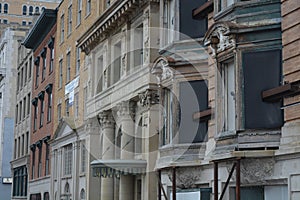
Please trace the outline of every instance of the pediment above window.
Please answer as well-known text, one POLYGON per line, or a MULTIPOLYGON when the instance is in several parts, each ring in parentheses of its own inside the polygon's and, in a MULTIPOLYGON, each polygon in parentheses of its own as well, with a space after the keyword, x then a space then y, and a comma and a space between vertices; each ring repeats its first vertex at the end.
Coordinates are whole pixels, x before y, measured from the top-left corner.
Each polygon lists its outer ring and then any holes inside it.
POLYGON ((63 118, 60 122, 54 134, 54 135, 53 139, 56 140, 60 138, 62 138, 68 135, 70 135, 77 132, 76 131, 75 125, 72 121, 71 119, 67 118, 63 118))
POLYGON ((235 36, 237 32, 238 26, 237 24, 230 22, 217 22, 210 27, 206 34, 204 38, 204 45, 206 46, 210 46, 213 52, 213 54, 216 54, 231 48, 235 48, 236 42, 235 36))

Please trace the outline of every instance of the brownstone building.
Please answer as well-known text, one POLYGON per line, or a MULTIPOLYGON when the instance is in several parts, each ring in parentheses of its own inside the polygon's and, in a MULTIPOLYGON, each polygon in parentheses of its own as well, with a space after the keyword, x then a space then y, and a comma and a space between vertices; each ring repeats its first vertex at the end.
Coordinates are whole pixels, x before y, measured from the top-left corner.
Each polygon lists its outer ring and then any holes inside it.
POLYGON ((25 39, 24 43, 27 48, 33 49, 34 59, 33 79, 32 90, 32 99, 31 136, 30 144, 31 154, 29 181, 29 189, 28 194, 31 199, 49 199, 50 185, 50 148, 49 141, 53 133, 53 99, 55 90, 53 89, 55 78, 55 62, 54 64, 55 52, 56 24, 56 18, 57 10, 44 9, 42 13, 25 39))

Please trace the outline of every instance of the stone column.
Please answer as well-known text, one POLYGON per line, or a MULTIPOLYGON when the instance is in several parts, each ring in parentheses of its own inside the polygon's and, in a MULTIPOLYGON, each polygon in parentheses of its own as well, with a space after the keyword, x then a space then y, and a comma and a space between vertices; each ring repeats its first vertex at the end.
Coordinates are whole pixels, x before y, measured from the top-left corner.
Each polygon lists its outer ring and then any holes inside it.
MULTIPOLYGON (((121 102, 118 106, 118 116, 121 127, 122 132, 121 141, 121 159, 127 160, 131 160, 134 159, 134 106, 134 102, 125 101, 121 102)), ((134 197, 134 176, 129 174, 127 175, 121 175, 120 178, 120 183, 119 196, 120 200, 132 200, 134 197)))
MULTIPOLYGON (((102 142, 102 158, 103 160, 108 159, 106 160, 114 159, 114 148, 115 148, 114 144, 115 134, 114 132, 115 122, 111 112, 109 111, 104 111, 99 114, 99 121, 101 126, 103 139, 102 142)), ((113 178, 106 177, 108 178, 101 178, 101 200, 114 200, 114 182, 113 178)))
POLYGON ((157 159, 158 145, 159 141, 158 134, 159 129, 160 131, 159 124, 159 94, 157 90, 153 89, 148 89, 143 93, 139 93, 140 100, 140 104, 145 110, 143 113, 143 125, 145 128, 143 138, 143 144, 145 148, 143 148, 144 157, 147 161, 147 167, 145 176, 142 175, 143 187, 148 189, 146 191, 142 191, 144 200, 157 200, 157 179, 155 171, 155 164, 157 159))

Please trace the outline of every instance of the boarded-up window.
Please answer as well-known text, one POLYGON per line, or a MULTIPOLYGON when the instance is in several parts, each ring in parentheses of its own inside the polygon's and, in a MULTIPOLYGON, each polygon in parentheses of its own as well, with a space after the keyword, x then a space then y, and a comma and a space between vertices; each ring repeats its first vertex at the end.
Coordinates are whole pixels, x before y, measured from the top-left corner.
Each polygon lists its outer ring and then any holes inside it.
POLYGON ((199 123, 199 121, 193 119, 193 114, 198 111, 202 111, 208 109, 208 90, 207 86, 206 81, 203 80, 199 81, 182 82, 180 85, 180 114, 179 143, 195 143, 204 141, 207 133, 207 122, 203 122, 199 123))
POLYGON ((203 37, 205 34, 207 30, 207 18, 204 18, 200 20, 193 19, 192 13, 193 9, 195 9, 199 7, 204 4, 207 0, 180 0, 180 27, 179 25, 180 29, 179 31, 183 34, 180 39, 184 39, 184 35, 188 36, 192 38, 196 38, 203 37))
POLYGON ((281 102, 270 103, 268 102, 263 102, 261 95, 262 91, 276 87, 280 85, 281 77, 281 50, 271 50, 273 51, 255 52, 243 53, 244 94, 244 105, 245 127, 246 129, 257 128, 277 128, 283 126, 283 114, 281 108, 281 102))

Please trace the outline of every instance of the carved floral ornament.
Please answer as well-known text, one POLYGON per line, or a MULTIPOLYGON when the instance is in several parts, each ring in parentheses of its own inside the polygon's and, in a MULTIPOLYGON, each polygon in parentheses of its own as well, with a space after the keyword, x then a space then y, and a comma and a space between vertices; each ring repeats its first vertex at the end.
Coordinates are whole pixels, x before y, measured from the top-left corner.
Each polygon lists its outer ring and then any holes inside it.
POLYGON ((159 102, 159 98, 158 91, 156 90, 148 89, 144 92, 139 94, 140 104, 144 107, 150 107, 151 105, 158 104, 159 102))
POLYGON ((204 44, 205 46, 209 46, 211 48, 214 55, 225 50, 230 48, 235 47, 236 43, 235 36, 235 31, 237 27, 237 25, 233 23, 229 22, 218 22, 211 26, 207 32, 204 38, 204 44))

